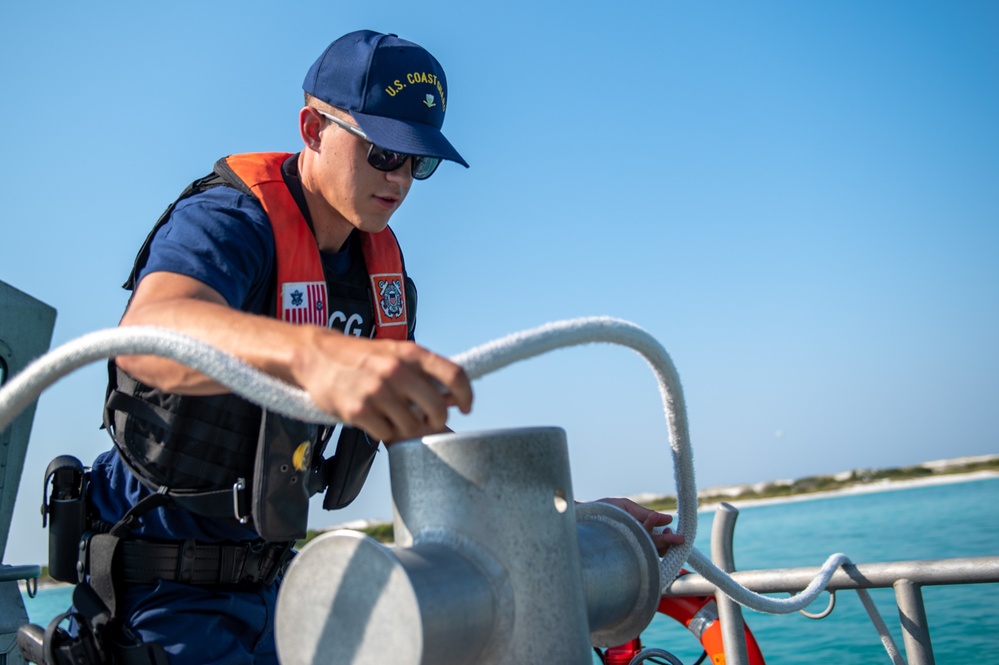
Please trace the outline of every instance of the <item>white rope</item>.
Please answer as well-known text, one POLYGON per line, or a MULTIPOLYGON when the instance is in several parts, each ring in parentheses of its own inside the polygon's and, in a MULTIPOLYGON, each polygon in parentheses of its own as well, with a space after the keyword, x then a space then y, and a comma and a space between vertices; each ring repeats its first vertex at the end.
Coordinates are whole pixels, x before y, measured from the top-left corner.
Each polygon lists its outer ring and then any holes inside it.
MULTIPOLYGON (((699 550, 693 548, 687 562, 703 576, 739 604, 761 612, 775 614, 786 614, 802 610, 813 602, 827 586, 832 576, 838 568, 852 562, 845 554, 837 553, 829 556, 814 578, 804 590, 789 598, 775 598, 756 593, 742 586, 728 574, 717 567, 699 550)), ((873 624, 888 655, 894 665, 906 665, 902 655, 866 589, 856 589, 858 595, 873 624)))
MULTIPOLYGON (((728 574, 717 567, 699 550, 694 549, 688 559, 689 564, 709 581, 738 603, 764 613, 779 614, 786 614, 802 610, 811 604, 823 592, 832 576, 839 567, 851 562, 845 554, 839 553, 829 556, 816 575, 804 590, 789 598, 775 598, 755 593, 742 586, 728 574)), ((669 578, 668 583, 665 579, 666 587, 674 578, 669 578)))
MULTIPOLYGON (((797 611, 809 605, 824 590, 836 568, 850 561, 844 554, 831 555, 805 590, 790 598, 771 598, 747 590, 693 547, 697 525, 697 495, 684 399, 677 372, 666 350, 644 330, 626 321, 604 317, 565 320, 518 333, 473 348, 452 358, 474 380, 514 363, 564 347, 600 342, 620 344, 636 351, 648 362, 656 378, 666 417, 678 502, 676 532, 685 538, 684 544, 671 547, 660 562, 664 590, 671 584, 685 561, 738 603, 763 612, 782 614, 797 611)), ((316 406, 307 392, 283 382, 203 342, 171 330, 149 327, 124 327, 89 333, 38 358, 0 389, 0 432, 53 382, 90 362, 122 355, 157 355, 180 362, 214 379, 236 393, 272 411, 306 422, 333 424, 340 422, 316 406)), ((890 655, 899 653, 879 616, 874 622, 890 655)), ((868 597, 865 607, 876 612, 868 597)))
POLYGON ((885 649, 892 661, 893 665, 907 665, 900 651, 875 605, 869 593, 866 589, 857 589, 857 593, 874 626, 885 649))
POLYGON ((220 382, 242 396, 275 412, 303 421, 330 424, 339 422, 316 406, 307 392, 285 383, 201 341, 168 329, 138 326, 110 329, 90 333, 67 343, 36 359, 6 383, 0 391, 0 431, 4 428, 47 387, 62 377, 92 362, 121 355, 142 354, 162 356, 182 363, 220 382))

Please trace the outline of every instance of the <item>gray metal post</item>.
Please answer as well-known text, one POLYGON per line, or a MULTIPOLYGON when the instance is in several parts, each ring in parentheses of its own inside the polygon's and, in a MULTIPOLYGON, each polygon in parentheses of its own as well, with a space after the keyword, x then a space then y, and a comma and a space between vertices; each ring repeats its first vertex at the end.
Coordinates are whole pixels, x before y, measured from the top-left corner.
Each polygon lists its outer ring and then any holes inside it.
MULTIPOLYGON (((726 661, 727 665, 746 665, 749 661, 745 635, 745 626, 741 606, 721 591, 717 591, 715 595, 721 629, 726 661)), ((736 571, 733 550, 733 535, 739 512, 737 508, 727 503, 721 503, 716 510, 711 537, 711 556, 713 563, 725 572, 731 573, 736 571)))
POLYGON ((605 504, 574 504, 564 431, 556 428, 528 428, 486 432, 438 435, 393 445, 389 450, 397 545, 390 549, 357 532, 333 532, 312 540, 295 558, 282 583, 275 623, 278 652, 283 665, 397 663, 416 665, 520 665, 524 663, 587 665, 592 662, 591 645, 621 644, 639 635, 655 616, 661 585, 658 561, 651 537, 626 512, 605 504))
POLYGON ((494 661, 512 664, 534 662, 589 663, 592 658, 576 528, 574 500, 564 431, 556 428, 527 428, 521 429, 431 436, 390 447, 390 473, 395 510, 395 538, 398 546, 408 547, 428 539, 457 536, 477 545, 504 568, 517 611, 510 613, 509 635, 500 637, 505 653, 494 661), (542 647, 536 635, 559 635, 561 643, 556 649, 542 647))
POLYGON ((906 654, 909 665, 934 665, 935 663, 925 609, 920 585, 907 579, 900 579, 893 584, 901 623, 906 654))
POLYGON ((657 553, 649 535, 639 523, 622 510, 605 503, 580 503, 576 507, 577 528, 591 644, 598 647, 608 647, 623 644, 636 637, 648 626, 656 612, 661 596, 661 570, 657 553))

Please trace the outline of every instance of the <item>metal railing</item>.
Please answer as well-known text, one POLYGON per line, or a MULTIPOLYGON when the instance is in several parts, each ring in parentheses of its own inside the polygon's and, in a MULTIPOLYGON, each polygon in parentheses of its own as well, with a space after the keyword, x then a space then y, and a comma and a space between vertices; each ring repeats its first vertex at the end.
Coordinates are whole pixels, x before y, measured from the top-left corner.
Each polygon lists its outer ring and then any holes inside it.
MULTIPOLYGON (((905 561, 845 565, 835 572, 825 590, 833 594, 837 591, 882 588, 894 588, 908 665, 934 665, 935 661, 921 588, 925 586, 999 583, 999 556, 905 561)), ((732 537, 739 510, 724 502, 717 510, 711 537, 711 555, 715 565, 729 573, 739 584, 756 593, 798 593, 818 575, 819 567, 755 570, 736 572, 732 552, 732 537)), ((727 665, 746 665, 748 661, 741 606, 717 589, 714 584, 697 574, 687 574, 676 579, 665 592, 664 596, 692 596, 715 595, 722 629, 727 665)))
POLYGON ((37 579, 41 573, 41 566, 33 564, 23 565, 12 565, 0 564, 0 582, 28 580, 37 579))

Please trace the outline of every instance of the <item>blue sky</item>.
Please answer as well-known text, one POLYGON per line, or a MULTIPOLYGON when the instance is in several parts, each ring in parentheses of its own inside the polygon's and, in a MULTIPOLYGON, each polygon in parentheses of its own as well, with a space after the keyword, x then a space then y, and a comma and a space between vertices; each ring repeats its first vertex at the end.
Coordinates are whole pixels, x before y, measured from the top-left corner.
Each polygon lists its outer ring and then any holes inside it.
MULTIPOLYGON (((333 38, 358 28, 392 32, 428 47, 447 70, 450 100, 444 131, 472 168, 446 164, 427 182, 417 183, 393 222, 420 290, 419 339, 450 356, 500 336, 556 320, 605 314, 630 321, 650 332, 670 353, 683 381, 699 488, 999 452, 999 40, 999 6, 991 2, 804 2, 457 3, 307 3, 281 3, 14 3, 0 22, 1 279, 57 308, 56 345, 116 323, 127 298, 120 285, 142 240, 165 206, 218 158, 234 152, 299 149, 296 121, 305 71, 333 38)), ((474 413, 451 421, 457 431, 554 424, 567 430, 576 498, 676 491, 655 381, 640 357, 621 347, 589 346, 555 352, 479 380, 474 413)), ((37 514, 43 468, 57 454, 74 453, 88 462, 110 442, 98 428, 105 371, 96 364, 60 382, 41 397, 5 563, 44 562, 46 543, 37 514)), ((314 527, 362 517, 392 517, 384 453, 359 500, 341 513, 312 512, 314 527)))

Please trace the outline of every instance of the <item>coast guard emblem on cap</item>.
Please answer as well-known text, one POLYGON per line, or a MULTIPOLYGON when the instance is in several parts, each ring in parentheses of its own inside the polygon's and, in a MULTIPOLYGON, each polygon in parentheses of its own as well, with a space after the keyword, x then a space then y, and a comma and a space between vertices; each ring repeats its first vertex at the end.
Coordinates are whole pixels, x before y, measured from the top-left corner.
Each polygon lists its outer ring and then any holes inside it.
POLYGON ((326 286, 324 282, 291 282, 281 284, 281 301, 282 319, 288 322, 304 324, 326 325, 325 316, 326 286))
POLYGON ((403 285, 403 276, 397 273, 387 274, 371 274, 371 281, 377 295, 378 306, 376 312, 378 326, 395 326, 407 324, 405 293, 403 285))
POLYGON ((431 108, 435 106, 434 96, 431 94, 426 94, 424 102, 426 106, 431 108))

